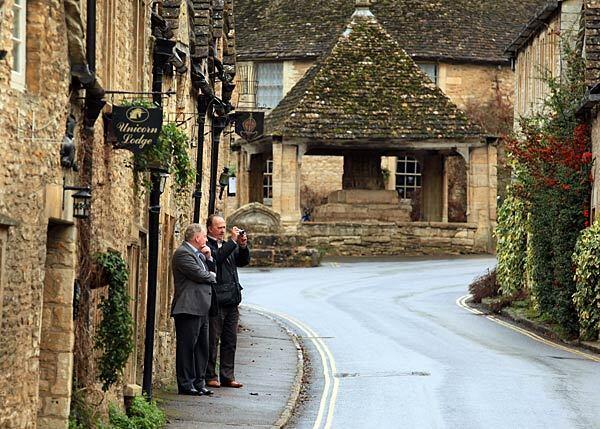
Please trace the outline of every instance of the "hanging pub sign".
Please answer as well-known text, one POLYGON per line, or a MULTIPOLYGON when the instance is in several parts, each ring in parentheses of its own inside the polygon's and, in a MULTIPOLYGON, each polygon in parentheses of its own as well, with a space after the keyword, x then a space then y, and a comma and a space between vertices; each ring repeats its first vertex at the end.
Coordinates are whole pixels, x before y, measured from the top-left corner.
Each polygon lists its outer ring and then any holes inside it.
POLYGON ((241 112, 236 112, 235 117, 235 131, 239 136, 248 141, 255 140, 263 135, 264 129, 264 112, 259 112, 243 111, 241 112))
POLYGON ((141 106, 113 106, 112 113, 112 121, 113 133, 116 140, 114 147, 120 149, 126 149, 136 153, 142 151, 146 146, 156 144, 162 127, 163 115, 162 109, 157 107, 148 108, 141 106))

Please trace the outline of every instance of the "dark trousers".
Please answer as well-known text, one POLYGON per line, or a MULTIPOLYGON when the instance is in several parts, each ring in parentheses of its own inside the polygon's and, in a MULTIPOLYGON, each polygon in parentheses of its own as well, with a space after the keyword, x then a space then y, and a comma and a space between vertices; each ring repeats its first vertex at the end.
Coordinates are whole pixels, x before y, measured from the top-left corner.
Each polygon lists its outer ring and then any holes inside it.
POLYGON ((239 310, 237 305, 235 306, 221 307, 219 315, 210 317, 210 347, 208 364, 206 372, 206 380, 212 380, 217 379, 216 365, 220 341, 219 378, 221 383, 235 380, 234 370, 237 339, 237 333, 239 318, 239 310))
POLYGON ((197 316, 185 314, 175 315, 176 339, 176 372, 179 391, 195 388, 201 388, 205 386, 205 381, 204 376, 207 367, 209 348, 209 316, 197 316))

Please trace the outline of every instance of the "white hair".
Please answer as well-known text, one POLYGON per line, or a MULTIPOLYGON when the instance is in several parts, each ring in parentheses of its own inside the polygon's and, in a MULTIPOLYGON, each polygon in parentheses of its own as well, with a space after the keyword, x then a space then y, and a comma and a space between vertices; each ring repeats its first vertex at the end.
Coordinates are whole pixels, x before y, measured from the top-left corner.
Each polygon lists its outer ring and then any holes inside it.
POLYGON ((195 224, 190 224, 186 229, 184 235, 184 240, 188 242, 191 242, 196 234, 201 232, 206 234, 206 228, 202 225, 197 223, 195 224))

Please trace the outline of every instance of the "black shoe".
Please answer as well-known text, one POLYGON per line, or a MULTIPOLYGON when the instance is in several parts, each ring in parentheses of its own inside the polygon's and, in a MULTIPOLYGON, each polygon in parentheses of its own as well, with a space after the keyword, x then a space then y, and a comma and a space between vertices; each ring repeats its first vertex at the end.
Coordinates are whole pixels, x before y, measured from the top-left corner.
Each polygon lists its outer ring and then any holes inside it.
POLYGON ((208 389, 203 387, 204 388, 199 389, 198 391, 200 396, 209 396, 213 395, 213 391, 212 391, 208 389))
POLYGON ((199 391, 198 390, 191 388, 193 389, 179 389, 178 394, 182 395, 195 396, 199 396, 201 395, 199 391))

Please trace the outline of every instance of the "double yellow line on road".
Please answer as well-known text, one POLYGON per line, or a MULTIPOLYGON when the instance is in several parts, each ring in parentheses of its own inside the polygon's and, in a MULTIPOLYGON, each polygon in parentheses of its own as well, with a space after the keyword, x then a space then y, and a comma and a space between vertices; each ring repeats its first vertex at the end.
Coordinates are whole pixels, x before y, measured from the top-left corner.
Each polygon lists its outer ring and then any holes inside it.
POLYGON ((528 337, 536 341, 557 349, 559 349, 576 355, 595 362, 600 362, 600 357, 581 351, 577 349, 560 344, 546 339, 532 332, 526 330, 513 324, 507 322, 492 315, 488 315, 476 309, 471 307, 467 304, 467 300, 471 298, 470 294, 457 298, 456 304, 460 307, 474 314, 481 315, 489 320, 528 337))
POLYGON ((320 356, 323 369, 324 385, 318 410, 313 429, 330 429, 332 424, 334 411, 335 406, 339 389, 339 380, 336 376, 337 371, 335 361, 331 352, 323 340, 312 328, 292 317, 283 313, 275 312, 253 305, 245 305, 246 307, 267 315, 272 315, 285 321, 291 324, 305 334, 305 339, 309 339, 314 345, 320 356))

